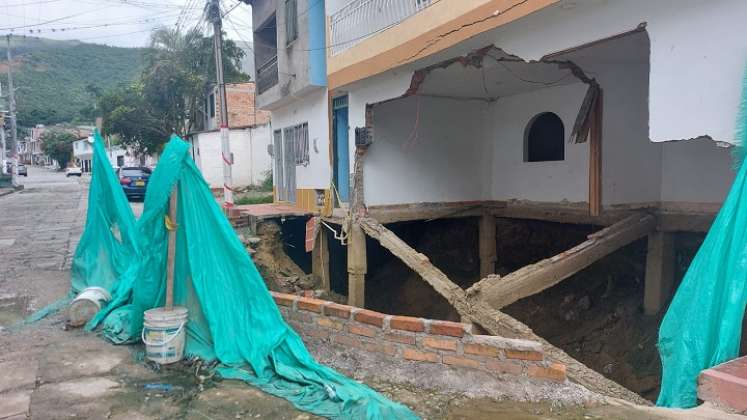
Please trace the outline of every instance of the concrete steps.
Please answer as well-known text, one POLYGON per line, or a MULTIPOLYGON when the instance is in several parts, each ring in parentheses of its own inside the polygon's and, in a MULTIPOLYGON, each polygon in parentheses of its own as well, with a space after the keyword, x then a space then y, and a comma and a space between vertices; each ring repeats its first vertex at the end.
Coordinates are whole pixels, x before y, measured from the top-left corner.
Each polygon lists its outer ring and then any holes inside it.
POLYGON ((702 371, 698 379, 698 397, 702 400, 741 414, 747 414, 747 356, 745 356, 702 371))

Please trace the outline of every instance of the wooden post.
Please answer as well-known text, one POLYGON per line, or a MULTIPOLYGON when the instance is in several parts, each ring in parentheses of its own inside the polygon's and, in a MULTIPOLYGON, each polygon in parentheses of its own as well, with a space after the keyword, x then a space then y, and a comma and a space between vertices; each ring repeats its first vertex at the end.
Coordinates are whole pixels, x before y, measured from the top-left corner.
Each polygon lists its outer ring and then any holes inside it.
POLYGON ((176 230, 178 226, 176 222, 177 212, 178 187, 175 185, 170 196, 169 205, 169 220, 172 225, 168 233, 167 277, 166 289, 165 306, 167 310, 173 309, 174 281, 175 262, 176 230))
POLYGON ((484 214, 479 221, 479 248, 480 270, 480 278, 484 278, 491 274, 495 274, 495 268, 497 259, 496 242, 496 222, 495 217, 491 214, 484 214))
POLYGON ((330 282, 329 259, 329 251, 327 233, 322 225, 319 229, 312 253, 312 273, 315 279, 319 279, 321 289, 327 292, 331 290, 330 282))
POLYGON ((656 315, 664 306, 671 295, 674 281, 675 256, 673 234, 658 231, 648 235, 648 246, 646 262, 645 284, 644 297, 644 313, 647 315, 656 315))
POLYGON ((602 209, 602 145, 603 123, 603 97, 601 87, 594 102, 594 108, 591 114, 589 141, 589 212, 591 216, 600 216, 602 209))
POLYGON ((347 248, 348 250, 348 305, 362 308, 365 304, 365 277, 367 270, 367 257, 365 235, 361 227, 357 224, 353 224, 350 229, 347 248))

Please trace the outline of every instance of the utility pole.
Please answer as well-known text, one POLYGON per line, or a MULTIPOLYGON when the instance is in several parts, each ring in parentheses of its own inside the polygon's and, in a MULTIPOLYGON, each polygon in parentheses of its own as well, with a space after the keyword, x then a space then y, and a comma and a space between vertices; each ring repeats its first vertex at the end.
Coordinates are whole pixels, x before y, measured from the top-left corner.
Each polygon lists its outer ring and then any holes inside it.
POLYGON ((11 153, 11 158, 16 158, 16 165, 14 165, 13 176, 13 183, 15 186, 15 177, 17 174, 17 138, 16 115, 16 107, 14 89, 12 74, 12 57, 10 40, 11 42, 11 36, 9 33, 6 37, 6 45, 8 75, 9 114, 11 126, 11 139, 10 143, 11 153))
POLYGON ((207 9, 207 16, 212 21, 214 34, 213 36, 216 73, 216 77, 219 94, 220 126, 221 144, 223 165, 224 183, 224 207, 227 213, 233 205, 232 173, 233 157, 230 148, 227 105, 226 93, 223 70, 222 51, 223 42, 222 37, 222 19, 219 4, 219 0, 208 0, 207 9))

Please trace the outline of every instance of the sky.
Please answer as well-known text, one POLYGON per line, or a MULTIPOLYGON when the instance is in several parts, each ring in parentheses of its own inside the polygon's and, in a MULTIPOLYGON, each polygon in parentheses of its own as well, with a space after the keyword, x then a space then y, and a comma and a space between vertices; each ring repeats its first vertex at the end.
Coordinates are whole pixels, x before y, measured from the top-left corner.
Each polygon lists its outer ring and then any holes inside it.
MULTIPOLYGON (((201 17, 206 0, 0 0, 0 35, 13 34, 64 40, 74 39, 86 42, 125 47, 139 47, 147 45, 150 31, 155 27, 164 26, 178 26, 186 31, 200 24, 203 29, 208 26, 201 17)), ((221 0, 222 10, 231 10, 224 19, 224 30, 230 39, 249 42, 252 40, 251 20, 251 7, 236 0, 221 0)))

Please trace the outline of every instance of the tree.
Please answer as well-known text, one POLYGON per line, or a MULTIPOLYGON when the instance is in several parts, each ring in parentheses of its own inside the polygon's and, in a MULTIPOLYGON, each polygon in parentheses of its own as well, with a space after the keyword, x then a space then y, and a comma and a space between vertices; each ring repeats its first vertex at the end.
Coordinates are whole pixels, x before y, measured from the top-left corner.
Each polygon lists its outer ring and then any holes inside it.
MULTIPOLYGON (((161 28, 152 33, 150 46, 145 55, 145 69, 137 83, 98 96, 97 108, 104 118, 104 132, 119 135, 123 144, 134 148, 137 154, 156 154, 172 133, 183 135, 192 130, 201 118, 198 111, 201 101, 215 73, 212 40, 203 36, 199 30, 193 30, 184 34, 175 29, 161 28)), ((227 82, 240 82, 249 80, 248 76, 240 71, 240 62, 245 53, 233 42, 228 39, 224 44, 224 71, 227 82)))
POLYGON ((45 132, 41 135, 42 146, 42 150, 53 159, 57 161, 60 169, 67 167, 68 162, 71 160, 73 151, 73 142, 77 140, 77 137, 73 134, 66 131, 53 129, 45 132))

